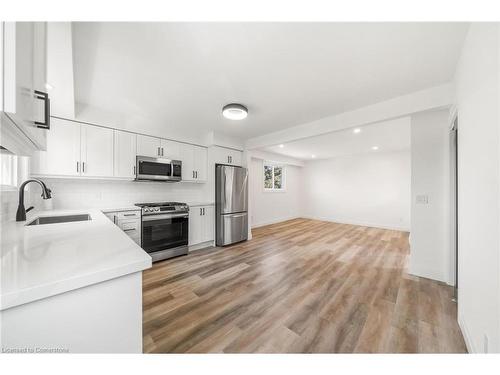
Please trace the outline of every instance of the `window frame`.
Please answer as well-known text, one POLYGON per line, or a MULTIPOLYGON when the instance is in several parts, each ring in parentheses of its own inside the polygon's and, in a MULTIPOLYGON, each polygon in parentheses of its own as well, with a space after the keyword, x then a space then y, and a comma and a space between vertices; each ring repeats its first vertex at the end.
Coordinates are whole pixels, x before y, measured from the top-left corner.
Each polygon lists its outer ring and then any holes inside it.
POLYGON ((262 166, 262 187, 264 192, 279 192, 277 193, 285 192, 287 187, 286 182, 286 168, 285 164, 277 162, 269 161, 263 161, 262 166), (277 167, 281 168, 282 178, 282 187, 280 188, 275 188, 274 185, 274 169, 277 167), (265 185, 265 173, 266 167, 272 167, 272 179, 273 187, 271 188, 266 188, 265 185))

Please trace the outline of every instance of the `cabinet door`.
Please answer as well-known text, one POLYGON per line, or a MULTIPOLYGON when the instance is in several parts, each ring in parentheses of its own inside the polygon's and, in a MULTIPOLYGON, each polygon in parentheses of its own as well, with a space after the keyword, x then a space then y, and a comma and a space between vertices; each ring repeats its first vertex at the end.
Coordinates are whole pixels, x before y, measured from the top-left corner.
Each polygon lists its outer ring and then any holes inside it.
POLYGON ((212 206, 204 206, 203 209, 202 213, 203 213, 202 217, 203 221, 203 237, 202 242, 213 241, 214 239, 214 225, 215 221, 214 214, 214 207, 212 206))
POLYGON ((181 143, 169 140, 161 139, 161 157, 170 159, 175 160, 179 160, 181 155, 181 143))
POLYGON ((48 175, 73 176, 79 176, 81 169, 80 156, 80 124, 62 119, 53 118, 50 131, 47 134, 47 151, 36 151, 31 160, 31 174, 48 175))
POLYGON ((242 153, 241 151, 233 150, 228 150, 228 154, 230 162, 231 165, 240 166, 242 165, 242 153))
POLYGON ((198 207, 190 207, 189 222, 189 235, 188 244, 191 246, 202 242, 202 229, 203 225, 201 213, 201 208, 197 206, 198 207))
POLYGON ((159 138, 141 135, 137 135, 137 155, 143 156, 154 157, 161 157, 161 143, 159 138))
POLYGON ((207 162, 208 164, 207 150, 205 147, 193 146, 194 154, 194 161, 195 181, 201 182, 205 182, 207 178, 207 167, 208 169, 207 162))
POLYGON ((8 113, 13 120, 21 125, 32 126, 34 114, 33 67, 34 31, 34 24, 31 22, 4 22, 3 57, 3 100, 4 106, 3 110, 8 113))
POLYGON ((195 181, 194 154, 193 146, 188 144, 180 144, 180 159, 182 162, 182 181, 195 181))
POLYGON ((91 177, 109 177, 113 176, 113 130, 96 126, 81 124, 81 146, 82 176, 91 177))
POLYGON ((114 177, 132 178, 131 179, 135 178, 136 156, 136 134, 122 131, 114 130, 114 177))

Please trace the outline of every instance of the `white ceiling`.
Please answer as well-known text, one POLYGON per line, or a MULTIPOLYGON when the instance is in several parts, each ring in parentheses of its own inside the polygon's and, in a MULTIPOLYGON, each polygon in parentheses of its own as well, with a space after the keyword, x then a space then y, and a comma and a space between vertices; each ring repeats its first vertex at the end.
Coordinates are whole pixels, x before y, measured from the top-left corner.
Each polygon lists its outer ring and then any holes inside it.
POLYGON ((410 118, 403 118, 360 127, 360 133, 354 133, 354 129, 347 129, 304 139, 284 144, 282 148, 277 145, 262 149, 266 151, 303 160, 322 159, 373 152, 384 152, 410 150, 410 118), (379 150, 372 150, 373 146, 377 146, 379 150), (316 158, 311 158, 313 154, 316 158))
POLYGON ((75 96, 78 102, 127 118, 144 117, 156 120, 141 125, 141 132, 161 134, 171 131, 207 132, 212 130, 243 139, 265 134, 451 81, 468 24, 462 23, 73 23, 75 96), (222 106, 231 102, 240 102, 249 108, 249 117, 242 121, 229 121, 220 116, 222 106))

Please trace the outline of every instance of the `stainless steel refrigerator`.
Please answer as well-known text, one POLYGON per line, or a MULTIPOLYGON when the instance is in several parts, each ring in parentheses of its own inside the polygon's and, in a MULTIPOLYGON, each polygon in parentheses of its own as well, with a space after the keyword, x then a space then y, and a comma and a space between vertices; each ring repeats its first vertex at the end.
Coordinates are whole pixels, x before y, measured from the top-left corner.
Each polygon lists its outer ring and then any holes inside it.
POLYGON ((248 239, 248 172, 246 168, 216 164, 216 196, 215 200, 216 206, 216 246, 225 246, 248 239))

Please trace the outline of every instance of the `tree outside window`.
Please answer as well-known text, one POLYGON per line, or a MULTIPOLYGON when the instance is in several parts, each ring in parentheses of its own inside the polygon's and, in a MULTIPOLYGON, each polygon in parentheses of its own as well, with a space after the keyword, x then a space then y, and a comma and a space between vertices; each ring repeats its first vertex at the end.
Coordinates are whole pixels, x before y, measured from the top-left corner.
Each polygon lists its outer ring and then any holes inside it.
POLYGON ((280 165, 264 164, 264 189, 267 190, 277 191, 284 190, 285 185, 284 176, 284 167, 280 165))

